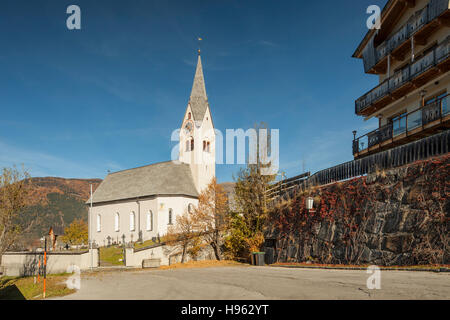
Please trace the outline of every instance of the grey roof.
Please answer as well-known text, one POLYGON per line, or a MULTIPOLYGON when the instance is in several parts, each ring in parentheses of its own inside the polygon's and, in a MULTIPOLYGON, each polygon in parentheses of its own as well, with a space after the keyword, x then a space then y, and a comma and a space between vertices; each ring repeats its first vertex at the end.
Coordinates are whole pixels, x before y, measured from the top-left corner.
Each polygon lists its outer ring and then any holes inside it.
POLYGON ((198 54, 198 61, 192 89, 189 102, 192 110, 194 120, 198 121, 202 121, 206 111, 208 107, 208 101, 206 92, 205 83, 203 72, 201 58, 198 54))
MULTIPOLYGON (((93 195, 93 203, 136 198, 157 195, 181 195, 199 197, 193 180, 190 168, 188 164, 168 161, 137 168, 111 173, 106 177, 95 191, 93 195)), ((87 202, 89 204, 90 198, 87 202)))

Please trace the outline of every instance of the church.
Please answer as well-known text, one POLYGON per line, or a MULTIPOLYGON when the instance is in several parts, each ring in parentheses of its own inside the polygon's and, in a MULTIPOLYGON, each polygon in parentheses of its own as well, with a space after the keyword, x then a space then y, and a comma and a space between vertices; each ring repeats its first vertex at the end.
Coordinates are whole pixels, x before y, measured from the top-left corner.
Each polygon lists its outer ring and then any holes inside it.
POLYGON ((92 195, 86 204, 91 205, 89 216, 89 227, 90 241, 99 246, 103 246, 115 243, 143 241, 160 237, 167 233, 168 227, 176 223, 176 217, 186 212, 191 212, 198 203, 198 196, 215 176, 215 135, 211 112, 207 96, 200 53, 200 50, 191 93, 183 119, 179 135, 179 146, 178 159, 112 173, 108 174, 92 195))

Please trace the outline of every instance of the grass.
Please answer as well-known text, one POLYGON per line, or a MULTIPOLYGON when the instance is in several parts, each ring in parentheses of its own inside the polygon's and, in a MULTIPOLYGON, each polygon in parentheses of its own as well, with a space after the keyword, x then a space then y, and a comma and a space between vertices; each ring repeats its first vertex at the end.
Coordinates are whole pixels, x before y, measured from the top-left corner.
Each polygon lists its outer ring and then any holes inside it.
POLYGON ((137 243, 139 242, 134 243, 134 248, 137 249, 143 248, 149 246, 157 244, 157 242, 155 242, 152 240, 148 240, 141 243, 137 243))
POLYGON ((159 269, 162 270, 178 269, 189 268, 199 268, 218 267, 239 266, 245 266, 249 264, 243 264, 235 261, 229 260, 224 260, 220 261, 216 260, 203 260, 201 261, 190 261, 183 263, 179 263, 173 264, 169 266, 160 266, 159 269))
MULTIPOLYGON (((5 277, 0 278, 0 300, 38 300, 43 299, 43 279, 41 278, 39 282, 34 283, 34 277, 5 277)), ((47 275, 46 284, 46 298, 68 295, 75 292, 75 289, 67 289, 65 282, 70 275, 68 274, 57 274, 55 275, 47 275)))
POLYGON ((106 262, 107 264, 118 265, 123 265, 123 248, 120 246, 112 246, 108 247, 101 247, 99 248, 100 252, 100 261, 102 262, 106 262))
POLYGON ((135 242, 134 244, 134 248, 137 249, 138 249, 150 246, 155 245, 159 243, 164 243, 166 241, 166 237, 165 236, 161 236, 163 237, 160 237, 160 242, 156 242, 150 239, 151 240, 147 240, 142 243, 135 242))
MULTIPOLYGON (((296 266, 301 267, 324 268, 346 268, 350 269, 355 268, 367 268, 371 265, 350 265, 328 264, 306 263, 286 262, 284 263, 276 263, 271 266, 296 266)), ((411 266, 377 266, 381 269, 390 269, 388 270, 396 269, 400 270, 404 269, 425 270, 431 270, 450 269, 450 265, 415 265, 411 266)))

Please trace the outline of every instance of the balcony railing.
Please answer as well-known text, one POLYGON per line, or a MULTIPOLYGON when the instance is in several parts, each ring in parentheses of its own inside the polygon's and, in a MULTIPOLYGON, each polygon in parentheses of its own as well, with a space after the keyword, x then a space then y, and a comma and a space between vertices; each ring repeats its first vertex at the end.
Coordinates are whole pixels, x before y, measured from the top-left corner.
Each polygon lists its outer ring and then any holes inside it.
POLYGON ((429 123, 443 118, 450 115, 450 95, 446 95, 440 99, 430 104, 421 107, 411 112, 397 118, 392 122, 358 138, 353 141, 353 154, 357 154, 364 150, 394 138, 402 134, 410 132, 429 123))
POLYGON ((431 0, 424 8, 418 11, 413 15, 410 18, 405 24, 401 26, 395 34, 376 47, 370 46, 366 49, 363 55, 365 72, 368 72, 381 61, 381 60, 394 51, 424 27, 442 14, 449 8, 449 0, 431 0))
POLYGON ((355 101, 355 111, 357 115, 362 111, 383 98, 387 96, 407 83, 413 80, 431 68, 446 60, 450 55, 450 36, 431 51, 415 61, 409 64, 384 81, 376 87, 355 101))

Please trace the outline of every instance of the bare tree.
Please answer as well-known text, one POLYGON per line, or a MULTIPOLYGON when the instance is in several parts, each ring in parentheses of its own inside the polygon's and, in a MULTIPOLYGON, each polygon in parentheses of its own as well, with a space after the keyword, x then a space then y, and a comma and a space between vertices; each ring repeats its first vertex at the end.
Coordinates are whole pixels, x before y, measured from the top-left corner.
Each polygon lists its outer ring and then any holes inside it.
POLYGON ((224 242, 224 234, 229 226, 229 219, 228 200, 227 195, 223 187, 218 184, 214 177, 207 187, 199 196, 199 200, 198 205, 193 214, 193 218, 196 228, 204 242, 211 246, 217 260, 222 260, 222 249, 224 242))
POLYGON ((0 175, 0 264, 3 253, 11 247, 17 239, 18 235, 25 233, 30 230, 35 222, 34 219, 24 219, 21 215, 26 204, 26 201, 31 181, 28 173, 24 170, 20 171, 15 168, 3 168, 0 175))

